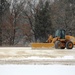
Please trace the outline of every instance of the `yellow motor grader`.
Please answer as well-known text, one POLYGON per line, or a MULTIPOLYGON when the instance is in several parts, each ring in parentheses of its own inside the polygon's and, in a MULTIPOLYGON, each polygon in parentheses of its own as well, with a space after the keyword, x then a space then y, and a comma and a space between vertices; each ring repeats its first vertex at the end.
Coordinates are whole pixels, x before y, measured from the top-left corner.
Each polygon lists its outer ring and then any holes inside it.
POLYGON ((55 37, 54 37, 51 35, 49 36, 47 41, 45 42, 47 43, 33 43, 31 44, 32 48, 48 48, 55 47, 57 49, 63 49, 67 48, 68 49, 72 49, 74 47, 75 43, 75 37, 70 35, 65 35, 65 30, 61 29, 57 30, 55 33, 55 37))

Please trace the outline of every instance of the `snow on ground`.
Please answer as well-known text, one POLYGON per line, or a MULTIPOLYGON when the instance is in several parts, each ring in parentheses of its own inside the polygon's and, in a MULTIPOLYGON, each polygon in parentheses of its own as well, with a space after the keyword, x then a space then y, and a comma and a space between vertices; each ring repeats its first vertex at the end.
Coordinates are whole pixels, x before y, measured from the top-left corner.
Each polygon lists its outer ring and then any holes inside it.
POLYGON ((61 50, 51 49, 33 49, 30 47, 1 47, 0 50, 0 60, 6 60, 4 59, 9 60, 13 60, 11 59, 15 60, 16 59, 21 60, 30 59, 37 60, 35 59, 39 60, 48 59, 46 60, 51 59, 59 60, 62 59, 60 60, 65 59, 63 60, 70 59, 75 59, 75 48, 71 50, 66 50, 68 49, 63 50, 59 49, 61 50))
POLYGON ((3 75, 75 75, 75 66, 73 65, 74 66, 69 65, 71 66, 57 65, 0 65, 0 74, 3 75))

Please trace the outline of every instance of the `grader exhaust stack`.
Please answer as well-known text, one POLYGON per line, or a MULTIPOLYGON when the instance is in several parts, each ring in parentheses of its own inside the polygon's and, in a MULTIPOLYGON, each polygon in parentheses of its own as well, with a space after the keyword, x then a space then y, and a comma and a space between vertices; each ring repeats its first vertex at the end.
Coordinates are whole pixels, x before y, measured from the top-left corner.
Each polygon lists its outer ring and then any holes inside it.
POLYGON ((54 39, 51 34, 46 42, 48 43, 32 43, 31 46, 33 48, 51 48, 55 47, 57 49, 63 49, 67 48, 68 49, 72 49, 74 47, 75 43, 75 37, 74 36, 66 35, 65 34, 65 30, 60 30, 60 29, 56 31, 54 39))

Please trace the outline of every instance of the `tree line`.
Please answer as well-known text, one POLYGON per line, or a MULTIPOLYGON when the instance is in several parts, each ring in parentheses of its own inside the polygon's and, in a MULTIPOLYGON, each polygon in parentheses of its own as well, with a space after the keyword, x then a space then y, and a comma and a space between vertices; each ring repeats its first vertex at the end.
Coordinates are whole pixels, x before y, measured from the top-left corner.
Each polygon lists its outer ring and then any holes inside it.
POLYGON ((58 29, 64 29, 66 30, 66 34, 67 34, 71 33, 74 37, 75 35, 75 1, 73 0, 54 0, 54 2, 52 2, 49 0, 38 0, 36 3, 36 0, 11 0, 13 1, 9 0, 10 1, 6 0, 0 0, 0 46, 7 45, 12 46, 10 45, 15 46, 19 41, 20 43, 20 39, 24 37, 25 41, 23 42, 29 42, 29 43, 33 42, 37 42, 37 41, 41 42, 45 42, 47 40, 48 36, 48 34, 50 34, 54 35, 54 32, 58 29))

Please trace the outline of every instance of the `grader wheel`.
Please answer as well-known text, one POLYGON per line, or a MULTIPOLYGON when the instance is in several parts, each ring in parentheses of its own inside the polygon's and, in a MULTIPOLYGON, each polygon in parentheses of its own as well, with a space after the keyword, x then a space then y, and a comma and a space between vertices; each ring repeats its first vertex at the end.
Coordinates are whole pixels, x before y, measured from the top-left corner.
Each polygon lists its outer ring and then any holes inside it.
POLYGON ((66 48, 68 49, 72 49, 73 47, 73 43, 70 41, 69 40, 66 44, 66 48))
POLYGON ((56 41, 55 44, 55 48, 58 49, 65 49, 65 43, 64 43, 60 41, 56 41))
POLYGON ((61 49, 65 49, 65 44, 66 46, 65 42, 62 42, 62 44, 61 49))
POLYGON ((60 41, 56 41, 55 44, 55 48, 57 49, 61 49, 61 42, 60 41))

